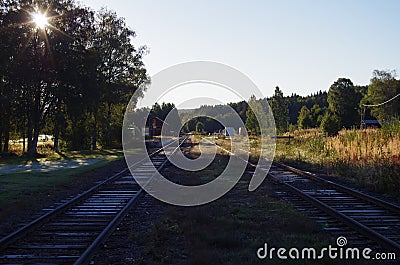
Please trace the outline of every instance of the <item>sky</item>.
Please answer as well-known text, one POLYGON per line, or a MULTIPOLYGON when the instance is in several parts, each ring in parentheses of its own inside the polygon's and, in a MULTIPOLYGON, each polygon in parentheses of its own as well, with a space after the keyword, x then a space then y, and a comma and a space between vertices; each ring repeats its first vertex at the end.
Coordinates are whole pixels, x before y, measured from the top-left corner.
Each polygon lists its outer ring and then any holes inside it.
MULTIPOLYGON (((305 96, 320 90, 328 90, 331 84, 340 77, 350 78, 356 85, 368 85, 374 69, 387 70, 400 70, 400 20, 397 16, 400 12, 400 1, 379 0, 280 0, 273 1, 265 0, 185 0, 80 0, 81 3, 96 10, 105 6, 117 12, 119 16, 124 17, 128 26, 136 32, 137 36, 134 41, 136 46, 146 45, 150 53, 143 58, 150 76, 172 65, 192 61, 213 61, 229 65, 245 74, 255 83, 265 96, 271 96, 278 85, 286 96, 294 93, 305 96)), ((214 87, 210 86, 195 90, 202 96, 213 96, 214 87)), ((218 99, 224 102, 235 101, 235 96, 218 91, 218 99)), ((183 92, 165 96, 166 100, 184 101, 183 92)))

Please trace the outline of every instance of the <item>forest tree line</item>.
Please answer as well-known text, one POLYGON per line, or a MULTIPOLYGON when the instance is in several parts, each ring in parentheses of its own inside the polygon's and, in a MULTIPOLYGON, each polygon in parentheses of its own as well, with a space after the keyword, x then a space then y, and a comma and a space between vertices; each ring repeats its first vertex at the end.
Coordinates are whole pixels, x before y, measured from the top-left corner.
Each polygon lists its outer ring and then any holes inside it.
POLYGON ((135 37, 135 32, 128 28, 123 18, 118 17, 114 12, 104 9, 96 12, 86 7, 81 6, 72 0, 46 0, 42 1, 26 0, 5 0, 0 3, 0 152, 8 153, 10 139, 23 139, 24 151, 36 156, 39 134, 49 134, 54 136, 54 149, 58 151, 60 140, 68 149, 96 149, 98 144, 108 148, 120 146, 123 115, 130 98, 136 90, 143 90, 143 85, 149 80, 142 59, 147 47, 135 47, 132 42, 135 37), (49 18, 48 24, 40 28, 32 18, 37 13, 49 18))
MULTIPOLYGON (((349 78, 340 78, 331 85, 328 91, 320 91, 314 94, 307 96, 301 96, 294 94, 288 96, 284 96, 280 88, 276 87, 273 97, 261 99, 251 98, 266 111, 268 111, 267 103, 268 103, 274 115, 277 133, 281 134, 296 129, 321 128, 322 131, 330 135, 334 135, 343 128, 355 128, 360 126, 361 122, 361 114, 365 111, 364 119, 377 119, 381 122, 390 122, 399 118, 400 114, 400 96, 391 101, 381 106, 375 107, 364 107, 364 105, 376 105, 387 101, 400 94, 400 80, 396 79, 396 73, 393 71, 385 71, 375 70, 369 84, 365 86, 355 85, 349 78)), ((202 106, 195 111, 196 115, 203 116, 186 123, 184 129, 187 131, 195 131, 200 128, 209 133, 223 129, 223 125, 206 116, 216 117, 223 122, 227 106, 221 105, 216 106, 202 106)), ((249 132, 255 134, 260 133, 259 126, 246 101, 227 104, 231 107, 238 113, 249 132)), ((232 127, 239 128, 240 124, 231 124, 232 127)))

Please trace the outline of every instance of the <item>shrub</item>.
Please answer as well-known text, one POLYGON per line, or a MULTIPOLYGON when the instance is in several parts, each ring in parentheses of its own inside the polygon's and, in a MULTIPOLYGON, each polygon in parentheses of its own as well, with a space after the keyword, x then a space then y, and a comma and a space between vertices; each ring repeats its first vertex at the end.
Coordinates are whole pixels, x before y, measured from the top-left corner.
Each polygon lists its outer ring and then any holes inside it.
POLYGON ((341 128, 340 119, 337 115, 333 113, 328 111, 324 116, 321 123, 321 129, 324 133, 329 135, 330 136, 336 136, 341 128))

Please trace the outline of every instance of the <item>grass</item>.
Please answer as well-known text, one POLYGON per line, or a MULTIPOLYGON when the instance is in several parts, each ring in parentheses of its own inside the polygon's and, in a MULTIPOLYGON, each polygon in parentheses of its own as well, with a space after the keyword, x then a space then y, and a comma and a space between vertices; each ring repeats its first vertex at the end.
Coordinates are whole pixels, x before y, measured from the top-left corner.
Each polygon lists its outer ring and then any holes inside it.
MULTIPOLYGON (((201 206, 187 208, 179 207, 169 207, 164 215, 151 229, 132 236, 143 246, 141 258, 138 264, 279 264, 336 264, 337 261, 322 260, 318 261, 282 261, 277 259, 269 260, 258 260, 256 251, 266 243, 271 247, 313 247, 320 249, 327 246, 335 240, 329 237, 323 230, 322 226, 316 223, 295 210, 291 206, 275 197, 271 187, 263 185, 255 192, 247 191, 250 174, 246 176, 225 196, 211 203, 201 206)), ((213 180, 225 167, 228 160, 228 156, 220 152, 208 169, 202 171, 190 173, 178 169, 170 174, 173 180, 177 179, 181 183, 186 185, 213 180)), ((195 146, 190 154, 194 157, 198 156, 198 146, 195 146)), ((358 264, 353 261, 345 264, 358 264)))
MULTIPOLYGON (((171 264, 170 261, 179 258, 184 260, 183 264, 263 264, 256 256, 256 252, 265 242, 275 247, 321 247, 329 242, 321 233, 321 229, 298 213, 293 211, 287 204, 274 200, 267 196, 261 196, 256 200, 239 203, 225 199, 208 205, 187 209, 173 209, 169 210, 163 220, 158 222, 151 231, 146 234, 147 241, 144 252, 146 262, 143 264, 171 264), (184 244, 184 249, 176 248, 175 242, 180 242, 184 244)), ((279 264, 279 261, 275 260, 274 264, 279 264)))
POLYGON ((329 137, 325 136, 317 129, 304 130, 294 131, 294 139, 289 146, 284 142, 277 142, 276 160, 284 162, 299 165, 307 169, 331 175, 337 176, 364 188, 389 195, 396 195, 400 187, 400 123, 387 125, 380 129, 354 130, 342 130, 336 137, 329 137))
MULTIPOLYGON (((69 185, 77 178, 84 173, 104 166, 111 162, 123 157, 122 151, 117 151, 110 150, 106 151, 100 151, 92 152, 88 151, 74 152, 67 152, 64 157, 58 157, 46 158, 47 160, 68 159, 78 159, 101 158, 99 162, 84 166, 72 169, 64 169, 45 172, 37 171, 28 172, 8 173, 0 174, 0 208, 4 207, 9 204, 26 200, 38 192, 50 191, 57 192, 58 189, 62 189, 69 185)), ((24 161, 21 157, 19 161, 24 161)), ((15 163, 16 159, 12 162, 15 163)))
POLYGON ((50 149, 46 149, 41 152, 41 156, 36 158, 31 158, 22 153, 16 152, 11 152, 7 155, 0 156, 0 166, 12 164, 18 164, 25 163, 29 161, 39 162, 50 161, 55 161, 69 159, 86 159, 101 158, 109 156, 123 156, 123 151, 119 149, 101 150, 97 150, 93 151, 89 150, 77 151, 70 151, 56 152, 50 149))

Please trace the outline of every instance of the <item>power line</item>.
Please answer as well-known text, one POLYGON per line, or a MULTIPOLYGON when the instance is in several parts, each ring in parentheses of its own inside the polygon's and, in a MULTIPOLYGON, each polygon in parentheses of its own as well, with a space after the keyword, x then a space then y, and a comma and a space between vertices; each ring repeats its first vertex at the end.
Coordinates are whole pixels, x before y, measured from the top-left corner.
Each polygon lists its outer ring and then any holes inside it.
POLYGON ((384 102, 379 104, 371 105, 363 104, 364 107, 378 107, 386 104, 392 101, 398 97, 400 96, 400 94, 399 94, 394 97, 384 102))
POLYGON ((397 94, 397 95, 390 99, 382 103, 378 104, 362 104, 363 108, 361 112, 361 127, 359 128, 363 129, 365 125, 363 124, 365 117, 366 107, 378 107, 386 104, 392 101, 398 97, 400 96, 400 94, 397 94))

